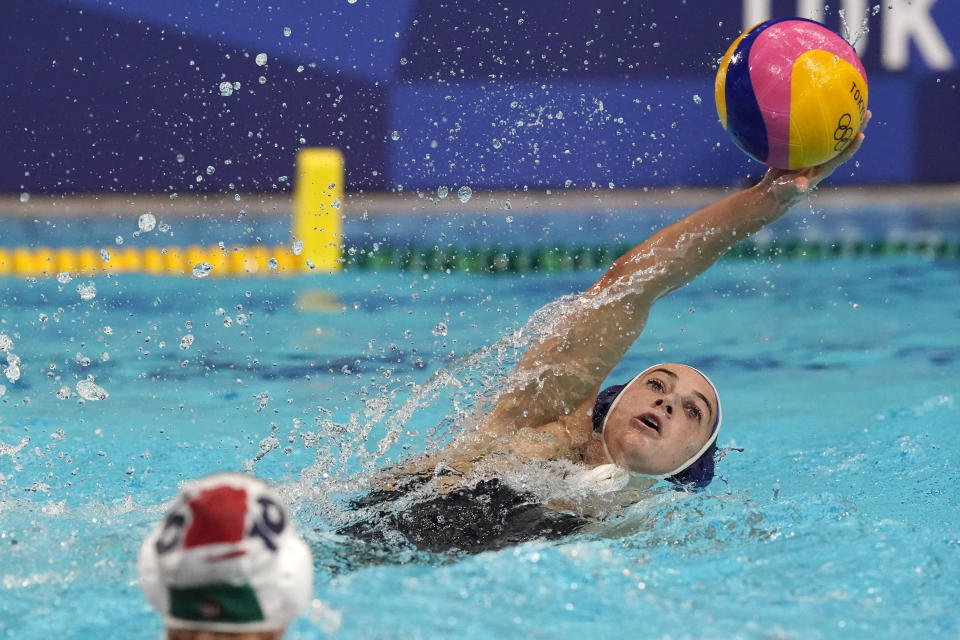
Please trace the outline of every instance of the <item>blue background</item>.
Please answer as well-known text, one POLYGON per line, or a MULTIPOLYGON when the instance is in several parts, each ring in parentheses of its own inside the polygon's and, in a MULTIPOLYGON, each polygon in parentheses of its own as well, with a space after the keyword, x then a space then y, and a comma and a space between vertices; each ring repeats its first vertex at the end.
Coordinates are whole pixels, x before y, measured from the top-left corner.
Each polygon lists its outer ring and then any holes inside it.
MULTIPOLYGON (((10 4, 4 9, 2 73, 4 140, 0 153, 0 192, 121 192, 258 191, 289 190, 295 152, 302 146, 337 146, 346 153, 348 189, 434 189, 440 185, 491 188, 625 187, 733 184, 762 169, 733 146, 717 121, 712 92, 716 61, 744 26, 742 3, 668 0, 637 2, 391 0, 287 1, 278 7, 255 2, 195 0, 150 1, 37 0, 10 4), (222 81, 241 83, 231 97, 219 94, 222 81), (270 57, 264 68, 253 61, 261 51, 270 57)), ((871 16, 864 57, 875 119, 858 169, 835 176, 838 183, 926 183, 960 181, 958 117, 960 102, 956 59, 960 53, 960 3, 938 1, 928 13, 954 59, 948 69, 935 69, 913 42, 905 70, 886 69, 881 59, 881 43, 892 34, 886 2, 871 16)), ((770 15, 780 18, 797 11, 795 2, 774 0, 770 15)), ((825 23, 839 30, 838 2, 832 2, 825 23)))

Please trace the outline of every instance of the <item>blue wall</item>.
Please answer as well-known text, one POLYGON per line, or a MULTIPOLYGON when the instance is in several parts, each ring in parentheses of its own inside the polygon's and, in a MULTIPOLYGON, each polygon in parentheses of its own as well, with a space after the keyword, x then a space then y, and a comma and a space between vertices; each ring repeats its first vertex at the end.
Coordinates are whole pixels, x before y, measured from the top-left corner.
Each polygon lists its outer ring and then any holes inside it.
MULTIPOLYGON (((438 185, 513 188, 614 186, 725 185, 762 170, 734 147, 718 124, 713 99, 714 64, 754 10, 782 17, 798 10, 792 0, 713 2, 705 0, 612 1, 438 0, 290 0, 275 8, 255 1, 34 0, 7 5, 3 27, 4 144, 0 150, 0 192, 257 191, 289 189, 293 155, 300 146, 332 145, 345 149, 349 189, 435 189, 438 185), (231 96, 220 95, 222 81, 241 83, 231 96), (263 68, 253 61, 263 51, 270 59, 263 68)), ((857 170, 837 176, 837 182, 898 183, 960 181, 960 127, 960 2, 888 0, 868 16, 869 30, 861 52, 869 77, 874 122, 857 170), (907 46, 898 59, 897 44, 907 46)), ((839 29, 837 9, 872 3, 834 0, 824 22, 839 29)))

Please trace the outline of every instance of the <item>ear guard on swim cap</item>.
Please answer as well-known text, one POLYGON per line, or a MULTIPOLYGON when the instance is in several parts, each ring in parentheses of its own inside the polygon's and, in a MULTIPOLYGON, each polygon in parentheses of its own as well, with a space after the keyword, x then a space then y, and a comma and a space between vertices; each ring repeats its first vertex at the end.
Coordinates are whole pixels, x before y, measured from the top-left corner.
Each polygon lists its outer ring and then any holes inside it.
POLYGON ((217 474, 185 485, 171 505, 164 520, 158 524, 141 546, 138 565, 142 588, 149 602, 163 617, 167 627, 232 633, 283 630, 306 609, 312 598, 312 558, 308 547, 295 531, 289 513, 276 494, 256 478, 240 474, 217 474))
MULTIPOLYGON (((704 378, 711 387, 717 400, 716 419, 710 437, 700 450, 678 468, 660 477, 672 483, 683 486, 691 486, 698 489, 706 487, 713 480, 715 469, 716 442, 721 422, 721 412, 719 395, 714 384, 705 374, 694 368, 690 367, 704 378)), ((607 418, 625 389, 641 378, 649 371, 663 365, 659 364, 648 368, 625 384, 608 386, 599 392, 592 414, 593 430, 602 437, 607 418)), ((606 445, 604 441, 604 450, 606 453, 606 445)))

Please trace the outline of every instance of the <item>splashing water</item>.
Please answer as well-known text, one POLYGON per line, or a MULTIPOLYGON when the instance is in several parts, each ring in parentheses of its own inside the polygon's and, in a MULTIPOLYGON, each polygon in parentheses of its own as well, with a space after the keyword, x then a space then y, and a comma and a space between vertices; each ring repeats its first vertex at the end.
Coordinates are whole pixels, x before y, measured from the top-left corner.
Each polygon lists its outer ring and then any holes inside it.
POLYGON ((96 384, 93 376, 89 376, 87 379, 79 381, 76 386, 76 393, 81 397, 89 401, 99 401, 107 399, 110 396, 104 388, 96 384))
POLYGON ((153 230, 156 226, 156 217, 151 213, 144 213, 138 219, 138 226, 140 231, 145 233, 153 230))
POLYGON ((87 282, 77 286, 77 291, 82 301, 90 301, 96 298, 97 294, 97 288, 93 282, 87 282))
MULTIPOLYGON (((871 15, 871 10, 865 9, 860 24, 855 33, 851 33, 849 24, 846 18, 846 9, 839 9, 838 14, 840 19, 841 37, 848 42, 855 48, 860 40, 869 32, 869 19, 871 15)), ((879 10, 879 5, 875 5, 872 10, 872 15, 876 15, 879 10)))
POLYGON ((192 271, 192 275, 197 278, 203 278, 209 276, 213 269, 213 266, 208 262, 199 262, 194 266, 192 271))
POLYGON ((21 373, 20 365, 22 360, 15 354, 11 352, 6 353, 7 365, 3 370, 5 376, 11 383, 15 383, 20 379, 21 373))

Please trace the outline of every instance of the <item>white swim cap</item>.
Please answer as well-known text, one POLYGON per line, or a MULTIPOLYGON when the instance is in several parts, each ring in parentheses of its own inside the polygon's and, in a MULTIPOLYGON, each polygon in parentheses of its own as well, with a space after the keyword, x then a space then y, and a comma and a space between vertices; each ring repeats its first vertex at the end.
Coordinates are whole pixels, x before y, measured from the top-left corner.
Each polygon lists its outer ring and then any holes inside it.
POLYGON ((225 632, 250 632, 283 630, 307 608, 312 598, 313 569, 310 550, 295 531, 287 509, 268 486, 252 476, 224 472, 186 484, 170 506, 165 518, 146 539, 141 547, 138 565, 142 588, 148 601, 163 617, 167 627, 225 632))

